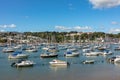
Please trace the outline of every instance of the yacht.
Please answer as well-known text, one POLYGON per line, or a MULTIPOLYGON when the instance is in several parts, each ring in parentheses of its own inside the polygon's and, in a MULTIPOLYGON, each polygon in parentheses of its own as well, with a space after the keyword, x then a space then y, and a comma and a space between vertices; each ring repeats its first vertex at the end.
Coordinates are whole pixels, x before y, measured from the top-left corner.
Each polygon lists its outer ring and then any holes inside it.
POLYGON ((45 58, 57 57, 59 55, 53 52, 45 52, 41 54, 40 53, 40 57, 45 58))
POLYGON ((3 48, 3 50, 1 50, 5 53, 14 52, 14 49, 11 47, 6 47, 8 48, 3 48))
POLYGON ((115 63, 120 63, 120 56, 116 56, 116 58, 114 60, 115 63))
POLYGON ((26 51, 29 52, 35 52, 39 51, 35 48, 29 47, 31 48, 26 48, 25 52, 26 51))
POLYGON ((103 55, 112 55, 112 51, 109 50, 105 50, 103 53, 103 55))
POLYGON ((115 55, 117 56, 114 56, 108 59, 109 62, 116 63, 120 63, 120 56, 119 55, 115 55))
POLYGON ((120 46, 116 47, 115 48, 114 50, 120 50, 120 46))
POLYGON ((82 55, 89 56, 97 56, 103 53, 101 52, 94 52, 90 51, 90 52, 85 53, 82 55))
POLYGON ((54 59, 54 60, 50 62, 49 61, 50 65, 55 66, 67 66, 68 64, 68 62, 60 60, 54 59))
POLYGON ((15 59, 24 58, 28 58, 29 55, 22 53, 22 51, 18 51, 14 52, 14 53, 9 55, 8 58, 11 59, 15 59))
POLYGON ((95 60, 86 60, 82 62, 84 63, 82 64, 94 64, 95 60))
POLYGON ((12 47, 15 49, 19 49, 23 46, 21 45, 17 45, 12 47))
POLYGON ((20 60, 20 61, 12 63, 11 66, 16 67, 24 67, 33 66, 35 63, 33 61, 27 60, 20 60))
POLYGON ((74 57, 79 56, 79 52, 75 51, 67 50, 64 54, 64 56, 69 57, 74 57))

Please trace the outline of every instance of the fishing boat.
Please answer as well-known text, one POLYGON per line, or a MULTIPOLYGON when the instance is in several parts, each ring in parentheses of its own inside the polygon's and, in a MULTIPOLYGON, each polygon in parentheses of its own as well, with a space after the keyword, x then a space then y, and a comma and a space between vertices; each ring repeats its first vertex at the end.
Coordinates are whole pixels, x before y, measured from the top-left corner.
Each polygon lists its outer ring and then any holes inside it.
POLYGON ((50 62, 49 61, 50 65, 55 66, 67 66, 68 64, 68 62, 60 60, 54 59, 54 60, 50 62))
POLYGON ((20 60, 17 62, 15 62, 11 64, 11 66, 16 67, 24 67, 33 66, 35 63, 33 61, 27 60, 20 60))
POLYGON ((22 53, 22 51, 18 51, 14 52, 14 53, 9 55, 8 58, 11 59, 18 59, 23 58, 27 58, 29 55, 22 53))
POLYGON ((45 52, 41 54, 40 53, 40 57, 45 58, 57 57, 59 55, 57 53, 51 52, 45 52))

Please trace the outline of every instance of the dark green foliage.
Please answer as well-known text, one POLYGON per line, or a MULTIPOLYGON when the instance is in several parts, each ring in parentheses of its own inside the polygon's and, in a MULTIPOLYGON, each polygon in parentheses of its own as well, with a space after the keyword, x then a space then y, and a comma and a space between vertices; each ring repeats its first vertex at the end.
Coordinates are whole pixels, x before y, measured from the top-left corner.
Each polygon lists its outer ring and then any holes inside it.
POLYGON ((21 38, 23 39, 27 39, 28 36, 33 36, 40 37, 40 38, 48 40, 49 44, 51 42, 61 43, 66 42, 70 42, 74 39, 75 42, 81 41, 82 39, 83 42, 87 40, 88 41, 94 41, 98 38, 103 38, 103 39, 107 37, 108 38, 112 39, 117 38, 119 39, 120 37, 120 33, 116 34, 107 34, 103 32, 99 32, 87 33, 82 33, 82 31, 80 35, 77 35, 78 32, 77 31, 65 32, 54 32, 56 31, 51 32, 45 31, 47 32, 26 32, 22 33, 14 32, 8 32, 0 33, 0 42, 5 43, 3 42, 7 42, 7 36, 12 36, 10 37, 14 38, 14 36, 19 35, 25 35, 21 38), (6 39, 2 39, 5 37, 6 37, 6 39), (73 34, 75 35, 70 35, 73 34))

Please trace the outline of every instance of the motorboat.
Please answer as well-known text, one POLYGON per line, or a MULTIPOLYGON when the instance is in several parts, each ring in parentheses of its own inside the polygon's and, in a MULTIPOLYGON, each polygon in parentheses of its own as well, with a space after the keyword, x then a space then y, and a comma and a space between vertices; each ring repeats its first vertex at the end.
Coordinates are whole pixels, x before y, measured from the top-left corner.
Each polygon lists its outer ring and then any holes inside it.
POLYGON ((120 56, 119 55, 115 55, 117 56, 114 56, 108 59, 109 62, 116 63, 120 63, 120 56))
POLYGON ((15 49, 19 49, 23 46, 21 45, 17 45, 13 47, 15 49))
POLYGON ((26 48, 25 52, 26 51, 29 52, 35 52, 39 51, 35 48, 29 47, 31 48, 26 48))
POLYGON ((115 63, 120 63, 120 56, 116 56, 116 58, 114 60, 115 63))
POLYGON ((59 50, 66 50, 67 48, 67 46, 63 45, 59 45, 58 49, 59 47, 59 50))
POLYGON ((85 52, 90 52, 91 50, 91 48, 86 48, 81 50, 83 51, 81 52, 87 53, 85 52))
POLYGON ((6 47, 8 48, 3 48, 3 50, 1 50, 5 53, 14 52, 14 49, 11 47, 6 47))
POLYGON ((22 53, 22 51, 17 51, 15 52, 14 53, 9 55, 8 58, 11 59, 18 59, 22 58, 26 58, 30 55, 22 53))
POLYGON ((69 48, 68 47, 67 51, 73 51, 73 52, 77 51, 77 49, 73 47, 69 48))
POLYGON ((105 46, 101 46, 97 48, 99 49, 97 50, 104 50, 108 48, 105 46))
POLYGON ((40 54, 40 57, 45 58, 57 57, 59 55, 57 53, 51 52, 47 52, 40 54))
POLYGON ((82 62, 84 63, 82 64, 94 64, 95 60, 86 60, 82 62))
POLYGON ((112 55, 112 51, 108 50, 104 50, 103 55, 112 55))
POLYGON ((20 60, 17 62, 15 62, 11 64, 11 66, 16 67, 24 67, 33 66, 35 63, 33 61, 27 60, 20 60))
POLYGON ((120 46, 116 47, 115 48, 114 50, 120 50, 120 46))
POLYGON ((54 60, 50 62, 49 61, 50 65, 55 66, 67 66, 68 64, 68 62, 60 60, 54 59, 54 60))
POLYGON ((49 48, 48 47, 44 47, 41 49, 45 50, 49 50, 49 48))
POLYGON ((74 57, 79 56, 79 52, 75 51, 67 50, 64 54, 64 56, 69 57, 74 57))
POLYGON ((88 53, 84 53, 83 55, 88 56, 97 56, 103 53, 101 52, 86 52, 88 53))

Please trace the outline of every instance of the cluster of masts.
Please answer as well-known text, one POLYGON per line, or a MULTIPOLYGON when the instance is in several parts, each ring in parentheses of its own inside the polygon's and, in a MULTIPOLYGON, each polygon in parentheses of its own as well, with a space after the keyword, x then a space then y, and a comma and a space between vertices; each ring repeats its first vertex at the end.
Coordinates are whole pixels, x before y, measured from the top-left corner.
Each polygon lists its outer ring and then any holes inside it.
MULTIPOLYGON (((5 53, 11 53, 8 56, 9 59, 20 59, 20 61, 12 63, 11 66, 23 67, 24 66, 32 66, 37 63, 34 62, 29 60, 28 59, 30 54, 27 53, 30 52, 34 52, 34 53, 39 51, 40 50, 44 51, 41 54, 40 52, 40 57, 43 58, 56 58, 52 60, 54 61, 50 61, 49 64, 51 65, 58 66, 62 65, 66 65, 71 64, 65 60, 61 60, 55 59, 61 55, 62 55, 66 57, 72 57, 87 56, 94 56, 105 55, 103 56, 113 55, 113 53, 110 49, 110 46, 102 45, 85 44, 83 45, 73 45, 69 44, 63 45, 53 45, 55 44, 50 45, 44 44, 42 44, 37 46, 33 45, 29 45, 31 46, 26 45, 22 46, 24 45, 20 45, 12 46, 11 48, 11 46, 3 48, 2 52, 3 51, 5 53), (64 51, 64 52, 60 54, 61 53, 57 53, 60 51, 62 51, 60 50, 64 51)), ((119 55, 116 55, 108 59, 109 62, 119 63, 120 62, 120 58, 119 55)), ((87 59, 82 62, 84 64, 92 64, 96 61, 92 59, 92 60, 87 59)), ((114 50, 120 50, 120 47, 118 46, 117 48, 116 46, 114 50)))

